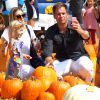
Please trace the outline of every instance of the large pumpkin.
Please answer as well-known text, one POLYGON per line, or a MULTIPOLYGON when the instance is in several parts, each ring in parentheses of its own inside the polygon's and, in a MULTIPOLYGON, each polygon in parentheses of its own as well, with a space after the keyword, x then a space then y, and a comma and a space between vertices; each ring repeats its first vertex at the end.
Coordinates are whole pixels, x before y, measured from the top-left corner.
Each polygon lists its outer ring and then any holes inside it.
POLYGON ((70 75, 66 76, 63 77, 65 78, 63 78, 65 82, 67 82, 72 86, 74 86, 78 84, 86 84, 85 81, 84 81, 78 77, 70 75))
POLYGON ((28 80, 23 83, 23 87, 21 91, 21 96, 22 100, 37 100, 37 98, 39 95, 41 91, 42 85, 41 81, 37 79, 32 79, 34 80, 28 80))
POLYGON ((49 87, 52 82, 57 81, 57 75, 55 71, 51 68, 40 66, 41 67, 37 67, 33 73, 33 77, 34 76, 38 79, 42 81, 43 85, 44 86, 43 91, 46 91, 49 87))
POLYGON ((1 91, 1 98, 6 99, 14 98, 18 97, 19 94, 22 88, 23 84, 21 80, 16 78, 12 79, 5 80, 2 86, 1 91))
POLYGON ((65 93, 62 99, 63 100, 100 100, 100 88, 99 88, 95 86, 84 85, 80 84, 82 85, 77 85, 71 88, 67 91, 65 93))
POLYGON ((54 94, 56 99, 57 100, 62 100, 62 98, 65 92, 66 91, 71 87, 69 83, 62 81, 56 81, 52 83, 49 88, 48 91, 54 94))

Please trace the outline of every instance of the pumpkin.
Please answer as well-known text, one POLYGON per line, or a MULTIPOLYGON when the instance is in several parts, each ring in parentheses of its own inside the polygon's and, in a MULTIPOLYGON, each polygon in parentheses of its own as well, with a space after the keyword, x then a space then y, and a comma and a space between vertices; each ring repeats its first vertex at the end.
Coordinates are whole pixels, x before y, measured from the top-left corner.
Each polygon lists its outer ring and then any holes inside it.
POLYGON ((41 79, 42 85, 42 92, 46 91, 50 86, 51 85, 51 81, 46 78, 41 78, 43 77, 39 78, 40 81, 41 79))
POLYGON ((2 54, 2 40, 0 38, 0 71, 4 71, 4 73, 7 69, 7 67, 6 67, 8 63, 10 57, 9 50, 8 48, 7 50, 7 54, 5 55, 2 54))
POLYGON ((82 85, 77 85, 71 88, 67 91, 65 93, 62 99, 63 100, 100 100, 100 88, 96 87, 97 86, 92 86, 86 85, 80 84, 82 85))
POLYGON ((41 92, 39 95, 38 100, 55 100, 55 97, 52 93, 48 92, 41 92))
POLYGON ((57 75, 55 71, 54 70, 54 69, 46 67, 40 66, 41 67, 37 67, 33 73, 33 77, 34 76, 39 79, 39 78, 43 77, 42 78, 48 77, 46 78, 52 81, 50 82, 55 81, 57 80, 57 75))
POLYGON ((63 78, 65 82, 67 82, 72 86, 74 86, 78 84, 86 84, 85 81, 84 81, 78 77, 71 75, 67 75, 69 76, 64 76, 63 78))
POLYGON ((3 83, 5 80, 6 75, 5 72, 0 72, 0 88, 1 88, 3 83))
POLYGON ((48 91, 54 94, 55 95, 55 99, 58 100, 62 100, 62 98, 65 92, 66 91, 71 87, 69 83, 62 81, 56 81, 52 83, 49 88, 48 91))
POLYGON ((1 89, 2 85, 5 80, 6 75, 5 72, 0 72, 0 96, 1 94, 1 89))
MULTIPOLYGON (((99 87, 100 87, 100 62, 98 62, 96 67, 95 80, 95 85, 99 87)), ((99 50, 99 54, 100 56, 100 52, 99 50)))
POLYGON ((86 50, 88 52, 90 56, 97 56, 98 52, 99 39, 95 33, 95 35, 96 43, 94 44, 93 45, 91 39, 87 41, 89 42, 87 44, 86 42, 84 46, 86 50))
POLYGON ((93 45, 90 38, 89 43, 85 43, 85 45, 84 46, 89 55, 91 60, 93 63, 94 74, 93 77, 95 81, 95 76, 96 68, 97 60, 98 50, 99 38, 98 40, 97 35, 95 35, 96 43, 93 45))
POLYGON ((6 99, 14 98, 18 97, 19 94, 22 88, 23 84, 21 80, 16 78, 12 79, 9 79, 5 80, 2 86, 1 91, 1 98, 6 99))
POLYGON ((34 76, 38 79, 42 81, 44 87, 45 88, 41 90, 46 91, 49 87, 52 82, 57 81, 57 75, 55 71, 54 70, 54 69, 46 67, 40 66, 38 67, 37 67, 33 73, 33 77, 34 76))
POLYGON ((42 85, 41 81, 37 79, 35 79, 29 80, 31 79, 24 81, 22 90, 21 91, 21 96, 22 100, 37 100, 38 97, 40 93, 42 88, 41 89, 42 85))

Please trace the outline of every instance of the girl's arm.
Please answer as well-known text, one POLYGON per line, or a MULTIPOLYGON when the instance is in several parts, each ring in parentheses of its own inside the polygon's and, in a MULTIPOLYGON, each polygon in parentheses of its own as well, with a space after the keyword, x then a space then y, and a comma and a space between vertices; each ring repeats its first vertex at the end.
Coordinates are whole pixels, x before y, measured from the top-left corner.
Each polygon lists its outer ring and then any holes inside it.
POLYGON ((99 12, 97 7, 94 7, 93 12, 94 10, 94 14, 97 20, 99 17, 99 12))

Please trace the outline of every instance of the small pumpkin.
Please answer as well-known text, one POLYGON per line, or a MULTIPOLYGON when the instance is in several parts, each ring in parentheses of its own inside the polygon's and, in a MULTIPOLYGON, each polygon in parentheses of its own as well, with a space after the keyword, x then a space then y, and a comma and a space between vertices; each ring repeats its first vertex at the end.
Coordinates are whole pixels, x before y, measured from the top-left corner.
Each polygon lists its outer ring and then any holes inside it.
POLYGON ((52 93, 48 92, 41 92, 39 95, 38 100, 55 100, 55 97, 52 93))
POLYGON ((56 81, 52 83, 49 88, 48 91, 54 94, 55 95, 55 99, 58 100, 62 100, 62 98, 65 92, 66 91, 71 87, 69 83, 62 81, 56 81))
POLYGON ((74 86, 78 84, 85 84, 87 83, 78 77, 71 75, 66 75, 68 76, 64 76, 63 78, 65 82, 67 82, 72 86, 74 86))
POLYGON ((23 84, 21 80, 16 78, 12 79, 9 79, 5 80, 2 86, 1 91, 1 98, 6 99, 14 98, 18 97, 19 94, 22 88, 23 84))
POLYGON ((24 81, 22 90, 21 91, 21 96, 22 100, 37 100, 38 97, 40 93, 42 88, 42 84, 40 80, 33 78, 35 79, 29 80, 31 79, 24 81))

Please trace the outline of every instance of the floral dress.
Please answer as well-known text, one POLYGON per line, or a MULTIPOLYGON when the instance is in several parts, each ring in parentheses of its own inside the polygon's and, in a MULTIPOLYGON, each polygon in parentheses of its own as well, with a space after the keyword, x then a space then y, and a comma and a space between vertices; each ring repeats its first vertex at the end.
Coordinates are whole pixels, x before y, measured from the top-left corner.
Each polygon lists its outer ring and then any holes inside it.
POLYGON ((13 39, 12 42, 12 49, 11 50, 12 54, 9 60, 8 65, 7 73, 6 77, 12 77, 12 78, 16 77, 20 77, 19 74, 20 67, 22 66, 23 55, 22 52, 23 42, 18 40, 13 39))

